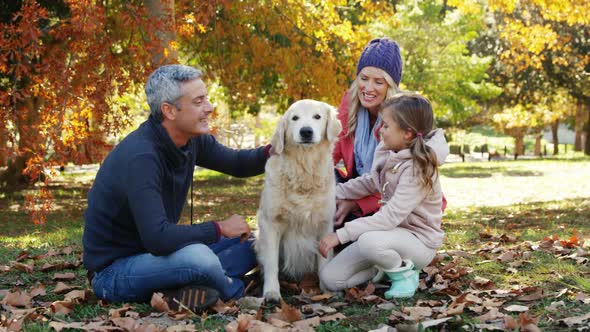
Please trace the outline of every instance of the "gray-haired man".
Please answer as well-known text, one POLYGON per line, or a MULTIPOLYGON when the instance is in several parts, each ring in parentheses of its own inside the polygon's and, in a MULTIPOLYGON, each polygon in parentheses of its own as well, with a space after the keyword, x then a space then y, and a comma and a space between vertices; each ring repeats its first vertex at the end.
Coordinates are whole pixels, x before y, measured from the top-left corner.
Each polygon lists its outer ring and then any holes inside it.
POLYGON ((191 183, 195 165, 240 177, 262 174, 271 146, 248 150, 232 150, 222 145, 210 134, 208 119, 214 108, 209 101, 206 86, 198 69, 182 65, 169 65, 158 68, 149 76, 145 89, 151 113, 148 119, 116 146, 103 162, 88 196, 83 239, 84 251, 84 264, 92 277, 92 285, 97 297, 113 302, 133 301, 140 302, 149 300, 153 292, 163 290, 171 305, 174 297, 193 310, 199 311, 216 302, 218 297, 225 300, 243 296, 244 285, 240 278, 257 264, 251 241, 240 241, 240 237, 248 236, 250 231, 243 217, 236 214, 223 221, 207 222, 191 225, 177 225, 191 183))

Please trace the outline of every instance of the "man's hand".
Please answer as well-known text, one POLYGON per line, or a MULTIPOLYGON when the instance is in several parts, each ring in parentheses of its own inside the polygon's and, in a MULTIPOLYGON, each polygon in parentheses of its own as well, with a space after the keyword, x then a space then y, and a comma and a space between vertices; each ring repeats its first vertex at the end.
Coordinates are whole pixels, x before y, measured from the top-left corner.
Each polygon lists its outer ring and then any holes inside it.
POLYGON ((327 258, 329 251, 340 243, 340 242, 336 234, 337 233, 332 233, 325 235, 320 241, 318 246, 320 254, 324 257, 327 258))
POLYGON ((340 226, 343 224, 345 217, 354 211, 360 211, 360 208, 356 202, 352 200, 336 200, 336 212, 334 218, 334 226, 340 226))
POLYGON ((249 237, 250 233, 250 229, 248 225, 243 217, 239 215, 232 215, 231 217, 225 220, 218 222, 219 227, 221 235, 225 237, 230 238, 241 237, 243 241, 249 237))

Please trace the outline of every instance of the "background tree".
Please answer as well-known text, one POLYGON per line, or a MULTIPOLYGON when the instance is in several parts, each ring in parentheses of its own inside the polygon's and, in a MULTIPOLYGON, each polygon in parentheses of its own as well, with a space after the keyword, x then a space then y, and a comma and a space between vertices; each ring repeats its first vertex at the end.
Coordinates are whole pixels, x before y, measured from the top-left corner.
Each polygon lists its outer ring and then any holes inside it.
MULTIPOLYGON (((107 150, 101 148, 105 143, 105 137, 116 133, 130 121, 126 107, 118 107, 119 112, 112 112, 111 103, 114 98, 130 90, 134 82, 142 81, 157 64, 151 55, 161 54, 164 47, 156 34, 165 22, 161 19, 150 17, 150 13, 141 2, 118 1, 98 2, 88 0, 74 1, 24 1, 3 2, 0 26, 0 81, 0 133, 6 140, 0 151, 0 160, 7 160, 8 167, 0 176, 0 185, 7 189, 29 184, 31 180, 43 179, 45 167, 71 161, 80 163, 99 161, 107 150)), ((50 194, 42 187, 37 197, 30 197, 29 207, 45 204, 43 199, 50 194)))
POLYGON ((478 36, 478 32, 483 28, 483 8, 476 3, 429 0, 425 1, 402 1, 397 6, 397 11, 392 19, 375 22, 373 28, 376 33, 388 35, 399 42, 404 60, 404 71, 401 86, 410 90, 419 91, 431 99, 440 126, 447 127, 451 126, 464 127, 472 123, 474 117, 481 112, 486 102, 501 93, 500 89, 491 83, 486 72, 492 60, 492 56, 477 56, 468 50, 468 44, 478 36))
POLYGON ((182 32, 178 41, 183 54, 191 62, 199 64, 226 89, 225 95, 229 96, 228 107, 238 114, 245 112, 257 114, 262 104, 277 104, 284 110, 289 103, 296 99, 313 98, 337 104, 353 76, 356 60, 370 36, 361 23, 368 18, 362 13, 371 13, 371 17, 377 17, 383 13, 391 14, 392 9, 386 5, 368 1, 311 1, 289 0, 269 1, 247 0, 246 1, 221 3, 213 9, 214 13, 205 25, 194 31, 189 24, 195 19, 190 14, 184 18, 182 32))
MULTIPOLYGON (((560 88, 564 88, 582 105, 590 105, 590 58, 589 27, 590 21, 587 14, 590 10, 590 3, 571 0, 562 1, 552 0, 526 0, 522 1, 504 0, 489 1, 495 29, 487 29, 497 33, 498 41, 493 49, 498 56, 495 69, 501 68, 499 77, 503 76, 517 85, 516 94, 508 97, 504 94, 499 98, 527 103, 534 102, 534 98, 540 94, 553 94, 560 88)), ((587 126, 587 141, 585 153, 590 155, 589 136, 590 126, 587 126)), ((588 114, 590 120, 590 107, 585 107, 588 114)))

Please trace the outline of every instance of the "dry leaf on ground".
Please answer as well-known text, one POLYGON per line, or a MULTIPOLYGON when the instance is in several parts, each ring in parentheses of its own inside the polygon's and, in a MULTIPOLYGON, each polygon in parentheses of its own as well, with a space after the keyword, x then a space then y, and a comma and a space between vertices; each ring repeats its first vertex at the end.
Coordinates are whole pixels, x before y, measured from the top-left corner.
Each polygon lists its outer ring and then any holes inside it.
POLYGON ((157 292, 153 294, 150 302, 151 306, 159 312, 166 312, 170 311, 170 309, 167 302, 163 299, 163 294, 159 292, 157 292))
POLYGON ((56 294, 61 294, 66 293, 72 290, 72 289, 79 288, 79 286, 70 286, 60 281, 56 284, 56 285, 53 292, 56 294))
POLYGON ((76 278, 75 274, 71 272, 67 272, 69 273, 55 273, 53 279, 54 280, 72 280, 76 278))
POLYGON ((571 317, 559 320, 560 323, 568 327, 573 327, 577 325, 587 324, 590 319, 590 313, 587 313, 587 314, 580 316, 571 317))
POLYGON ((53 313, 66 315, 72 312, 74 307, 74 303, 69 301, 54 301, 56 302, 52 302, 50 306, 51 310, 53 313))
POLYGON ((16 290, 16 291, 8 293, 3 299, 0 303, 13 306, 16 307, 30 307, 31 303, 32 297, 28 292, 24 291, 16 290))

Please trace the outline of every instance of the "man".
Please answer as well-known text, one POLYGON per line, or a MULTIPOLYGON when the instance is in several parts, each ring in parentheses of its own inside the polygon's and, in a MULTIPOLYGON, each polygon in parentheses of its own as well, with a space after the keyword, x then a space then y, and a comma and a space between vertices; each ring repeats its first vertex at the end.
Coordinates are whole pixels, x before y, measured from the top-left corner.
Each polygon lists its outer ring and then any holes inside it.
POLYGON ((145 89, 151 114, 148 119, 116 146, 108 155, 101 166, 88 196, 83 239, 84 251, 84 264, 88 271, 95 294, 100 298, 113 302, 131 301, 138 302, 148 301, 154 291, 162 291, 172 308, 177 308, 179 302, 191 310, 200 311, 215 303, 219 297, 224 300, 242 297, 245 285, 239 278, 257 264, 251 241, 239 241, 249 237, 250 229, 242 216, 234 215, 223 221, 207 222, 191 225, 177 225, 196 165, 240 177, 262 174, 271 146, 248 150, 232 150, 220 144, 210 133, 208 119, 214 108, 209 101, 207 91, 199 70, 183 65, 168 65, 156 69, 148 79, 145 89))

